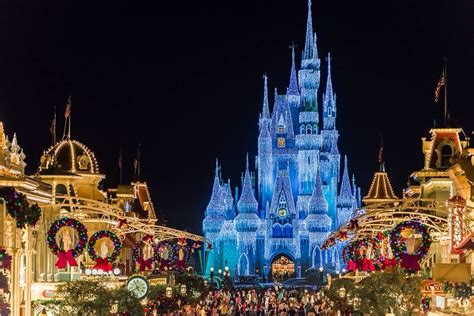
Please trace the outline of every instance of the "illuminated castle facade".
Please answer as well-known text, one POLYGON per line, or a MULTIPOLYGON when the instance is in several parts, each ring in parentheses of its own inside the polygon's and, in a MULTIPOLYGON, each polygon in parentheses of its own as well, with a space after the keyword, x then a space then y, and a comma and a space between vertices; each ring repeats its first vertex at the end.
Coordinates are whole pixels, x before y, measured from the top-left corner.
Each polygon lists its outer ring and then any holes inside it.
POLYGON ((220 167, 216 162, 215 177, 210 201, 206 209, 203 227, 204 235, 214 246, 207 259, 206 271, 228 268, 237 275, 259 274, 268 277, 300 275, 308 268, 331 267, 338 269, 340 261, 340 248, 326 252, 320 248, 327 235, 349 220, 353 210, 360 205, 360 195, 353 179, 351 184, 346 157, 341 171, 341 157, 338 147, 339 132, 336 127, 336 96, 333 90, 331 75, 331 61, 328 53, 326 88, 322 96, 322 106, 318 101, 320 82, 321 61, 318 56, 316 37, 312 27, 311 2, 309 2, 306 35, 300 70, 296 70, 294 47, 293 49, 289 85, 285 94, 279 95, 275 89, 274 110, 270 111, 268 94, 267 77, 264 77, 264 89, 263 108, 259 118, 258 153, 255 160, 255 173, 251 172, 248 157, 240 191, 237 187, 233 195, 229 181, 224 182, 221 176, 220 167))

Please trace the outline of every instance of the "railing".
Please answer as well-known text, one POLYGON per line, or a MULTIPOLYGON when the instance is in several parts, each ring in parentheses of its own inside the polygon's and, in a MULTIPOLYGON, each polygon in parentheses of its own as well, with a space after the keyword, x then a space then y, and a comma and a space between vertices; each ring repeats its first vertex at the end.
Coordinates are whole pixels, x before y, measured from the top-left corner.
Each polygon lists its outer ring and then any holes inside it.
POLYGON ((424 257, 420 263, 420 264, 421 269, 432 268, 435 262, 435 252, 433 251, 429 251, 428 255, 424 257))

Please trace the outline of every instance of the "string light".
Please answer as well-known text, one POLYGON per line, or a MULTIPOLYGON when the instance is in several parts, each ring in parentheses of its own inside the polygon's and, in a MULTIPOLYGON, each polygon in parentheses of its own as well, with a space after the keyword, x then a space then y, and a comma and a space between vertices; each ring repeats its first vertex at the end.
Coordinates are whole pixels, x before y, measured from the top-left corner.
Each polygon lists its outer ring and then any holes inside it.
POLYGON ((87 250, 90 258, 95 261, 100 257, 96 254, 95 245, 98 239, 104 238, 108 238, 112 241, 114 245, 114 249, 111 255, 107 257, 108 262, 114 263, 120 253, 122 247, 122 243, 115 233, 107 230, 101 230, 96 232, 91 236, 87 245, 87 250))

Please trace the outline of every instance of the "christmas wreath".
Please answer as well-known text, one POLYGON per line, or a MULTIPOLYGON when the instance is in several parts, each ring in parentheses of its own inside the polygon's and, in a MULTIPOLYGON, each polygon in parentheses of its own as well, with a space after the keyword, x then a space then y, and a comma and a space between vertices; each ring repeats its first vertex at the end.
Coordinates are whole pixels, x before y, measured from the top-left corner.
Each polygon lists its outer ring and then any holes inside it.
POLYGON ((422 238, 421 244, 415 252, 415 254, 418 258, 418 260, 423 258, 428 252, 431 244, 431 238, 427 228, 424 224, 416 221, 407 221, 398 224, 394 227, 390 233, 390 244, 393 251, 395 257, 400 260, 403 254, 407 251, 405 243, 406 238, 401 235, 402 231, 406 229, 412 229, 421 234, 422 238))
POLYGON ((5 199, 8 212, 16 221, 17 225, 17 228, 23 229, 28 225, 33 226, 37 223, 41 216, 41 210, 37 204, 34 204, 30 206, 25 195, 16 191, 14 188, 10 187, 2 189, 0 194, 5 199))
POLYGON ((370 244, 372 247, 372 252, 374 255, 374 259, 378 259, 380 255, 379 246, 379 242, 378 242, 372 238, 367 237, 363 239, 357 240, 350 243, 343 248, 342 256, 345 262, 353 261, 355 262, 364 258, 360 254, 360 248, 368 248, 370 244))
POLYGON ((135 273, 135 267, 137 262, 140 266, 140 271, 151 270, 153 269, 153 264, 155 260, 154 255, 147 259, 144 259, 144 257, 140 255, 140 251, 142 247, 146 245, 148 241, 152 240, 152 237, 147 235, 143 238, 142 239, 137 241, 133 246, 132 251, 132 266, 135 273))
POLYGON ((53 253, 58 256, 58 260, 55 265, 60 269, 66 267, 66 261, 71 266, 77 266, 77 262, 73 259, 80 255, 83 251, 86 245, 88 239, 87 234, 87 229, 82 223, 75 219, 65 217, 55 221, 50 227, 47 233, 47 242, 50 249, 53 253), (75 247, 76 248, 66 250, 60 248, 57 242, 56 238, 57 232, 63 227, 70 227, 75 229, 78 233, 79 239, 75 247))
POLYGON ((101 258, 97 254, 95 249, 95 245, 98 239, 105 238, 109 238, 113 242, 114 246, 114 250, 111 255, 105 259, 110 263, 114 263, 120 253, 122 247, 122 243, 115 233, 107 230, 101 230, 94 233, 90 238, 87 244, 87 250, 89 255, 92 260, 96 261, 101 258))

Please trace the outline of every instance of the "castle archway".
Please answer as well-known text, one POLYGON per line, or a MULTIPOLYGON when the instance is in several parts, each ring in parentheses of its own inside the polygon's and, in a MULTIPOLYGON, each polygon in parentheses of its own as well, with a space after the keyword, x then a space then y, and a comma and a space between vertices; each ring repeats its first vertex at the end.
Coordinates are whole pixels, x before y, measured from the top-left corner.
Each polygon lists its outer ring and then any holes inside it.
POLYGON ((276 255, 273 259, 271 263, 271 277, 273 281, 281 281, 290 278, 295 277, 295 263, 293 259, 289 255, 281 253, 276 255))

